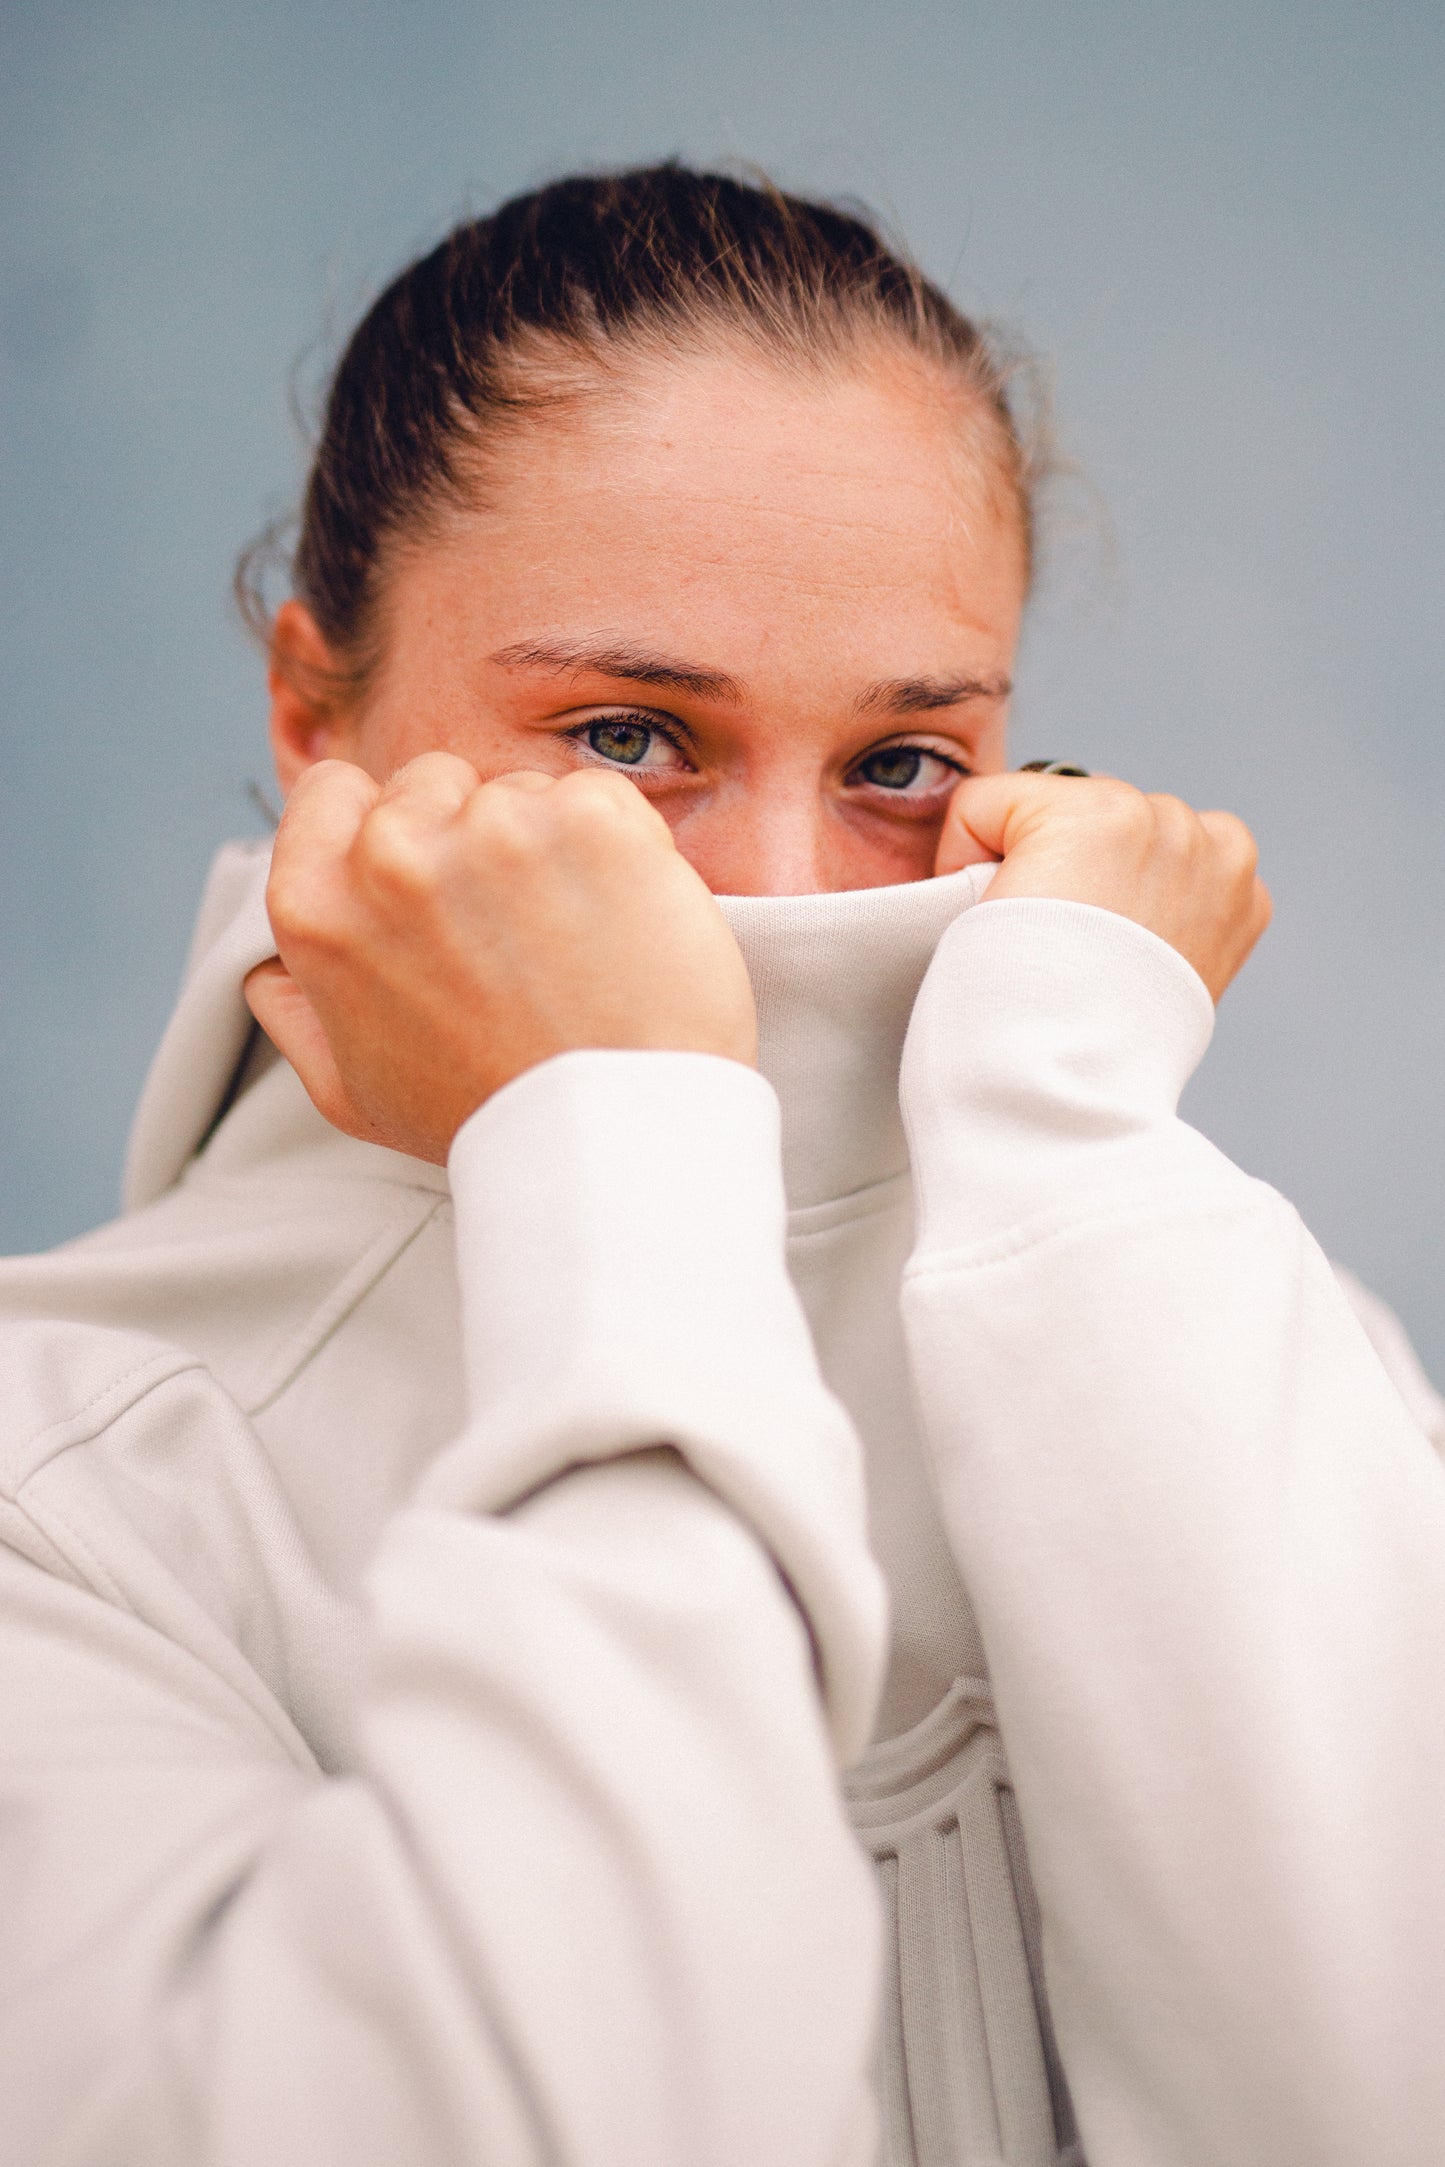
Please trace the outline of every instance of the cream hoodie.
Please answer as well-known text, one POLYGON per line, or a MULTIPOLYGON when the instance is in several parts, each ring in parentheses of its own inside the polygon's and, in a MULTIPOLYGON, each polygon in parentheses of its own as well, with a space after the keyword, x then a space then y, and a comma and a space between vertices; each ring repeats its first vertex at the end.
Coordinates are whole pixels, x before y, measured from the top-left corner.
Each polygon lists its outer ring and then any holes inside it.
POLYGON ((729 1064, 679 1055, 574 1054, 522 1077, 466 1124, 446 1176, 327 1130, 282 1063, 254 1072, 217 1125, 246 1042, 241 975, 268 951, 261 852, 229 852, 217 867, 185 992, 137 1117, 127 1218, 57 1253, 4 1266, 3 1615, 5 2160, 172 2167, 300 2162, 833 2163, 868 2160, 878 1909, 841 1814, 835 1758, 884 1895, 883 2135, 893 2163, 1051 2162, 1082 2128, 1092 2167, 1420 2167, 1445 2126, 1445 1842, 1437 1809, 1445 1773, 1445 1486, 1424 1434, 1442 1415, 1387 1313, 1345 1295, 1290 1210, 1174 1118, 1211 1023, 1207 994, 1176 954, 1126 921, 1077 905, 1013 902, 972 911, 983 875, 834 897, 729 901, 759 996, 764 1082, 729 1064), (870 1539, 893 1594, 893 1644, 880 1706, 881 1598, 866 1545, 854 1429, 863 1440, 870 1539))

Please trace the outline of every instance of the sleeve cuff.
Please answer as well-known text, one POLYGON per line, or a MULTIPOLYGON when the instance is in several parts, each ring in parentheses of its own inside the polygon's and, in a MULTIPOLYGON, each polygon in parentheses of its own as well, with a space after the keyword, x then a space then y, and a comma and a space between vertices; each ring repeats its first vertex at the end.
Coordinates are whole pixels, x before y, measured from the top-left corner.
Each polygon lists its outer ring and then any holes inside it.
POLYGON ((752 1527, 774 1557, 811 1626, 833 1729, 845 1752, 865 1741, 883 1658, 884 1598, 867 1545, 861 1455, 848 1419, 821 1381, 806 1321, 787 1272, 777 1098, 758 1073, 721 1058, 683 1053, 581 1051, 541 1064, 498 1093, 463 1126, 450 1154, 470 1417, 464 1436, 428 1470, 419 1503, 500 1512, 573 1466, 667 1444, 752 1527))
POLYGON ((921 1209, 922 1247, 934 1246, 966 1225, 969 1241, 988 1241, 1028 1220, 1073 1216, 1103 1193, 1118 1202, 1132 1177, 1158 1186, 1156 1145, 1166 1133, 1185 1139, 1184 1158, 1210 1148, 1175 1119, 1178 1099, 1213 1033, 1214 1007, 1202 979, 1175 949, 1131 920, 1093 905, 1038 897, 983 901, 949 927, 925 978, 905 1046, 902 1091, 921 1209))
POLYGON ((610 1367, 623 1354, 643 1368, 660 1360, 692 1362, 723 1333, 739 1347, 776 1328, 784 1226, 777 1098, 757 1072, 718 1057, 681 1053, 590 1051, 560 1056, 522 1074, 464 1123, 450 1154, 469 1391, 473 1408, 513 1392, 533 1392, 555 1382, 558 1361, 610 1367))

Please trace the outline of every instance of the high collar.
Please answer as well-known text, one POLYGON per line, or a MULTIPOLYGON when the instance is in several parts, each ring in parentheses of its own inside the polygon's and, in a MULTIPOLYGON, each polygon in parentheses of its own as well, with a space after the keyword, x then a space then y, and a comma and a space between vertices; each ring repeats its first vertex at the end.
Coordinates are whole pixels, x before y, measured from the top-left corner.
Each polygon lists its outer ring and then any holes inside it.
MULTIPOLYGON (((758 1006, 760 1069, 777 1091, 781 1103, 785 1183, 790 1206, 797 1210, 839 1198, 904 1173, 908 1157, 896 1090, 904 1036, 924 971, 945 928, 980 896, 992 874, 991 864, 911 884, 816 895, 719 898, 748 966, 758 1006)), ((269 844, 227 844, 217 858, 201 910, 181 998, 151 1068, 132 1130, 124 1195, 129 1209, 150 1202, 172 1185, 209 1132, 246 1048, 251 1021, 241 989, 246 972, 275 951, 264 906, 269 844)), ((352 1153, 374 1153, 377 1147, 352 1145, 352 1153)))
POLYGON ((904 1034, 925 972, 943 932, 986 888, 995 868, 990 864, 903 885, 804 896, 719 898, 749 968, 758 1009, 760 1070, 774 1086, 781 1104, 785 1184, 790 1208, 801 1209, 842 1197, 904 1173, 909 1161, 897 1093, 904 1034))

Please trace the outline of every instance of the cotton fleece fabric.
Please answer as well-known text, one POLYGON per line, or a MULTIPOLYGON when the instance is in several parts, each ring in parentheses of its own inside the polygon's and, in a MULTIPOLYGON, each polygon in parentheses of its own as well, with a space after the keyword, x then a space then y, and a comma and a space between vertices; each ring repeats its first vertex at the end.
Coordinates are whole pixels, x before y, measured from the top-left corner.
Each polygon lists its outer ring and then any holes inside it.
POLYGON ((1434 1449, 1442 1413, 1389 1315, 1338 1280, 1289 1207, 1177 1120, 1177 1096, 1210 1035, 1208 994, 1174 951, 1112 913, 1050 901, 981 902, 984 874, 841 896, 727 901, 759 995, 763 1075, 698 1055, 574 1053, 521 1076, 465 1124, 446 1173, 329 1131, 284 1063, 260 1064, 217 1125, 246 1042, 243 972, 269 951, 262 850, 232 849, 217 866, 185 991, 136 1123, 127 1217, 65 1250, 0 1266, 5 1421, 0 1453, 0 1930, 5 1970, 3 2159, 28 2166, 511 2163, 1034 2163, 1085 2152, 1093 2167, 1419 2167, 1444 2125, 1445 1484, 1434 1449))

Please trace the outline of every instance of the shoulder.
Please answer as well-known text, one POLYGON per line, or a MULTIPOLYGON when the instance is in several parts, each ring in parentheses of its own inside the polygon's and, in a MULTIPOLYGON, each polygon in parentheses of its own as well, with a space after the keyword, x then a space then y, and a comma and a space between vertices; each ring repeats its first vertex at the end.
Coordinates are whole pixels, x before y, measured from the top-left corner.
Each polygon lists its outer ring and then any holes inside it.
POLYGON ((0 1370, 4 1422, 23 1425, 58 1400, 69 1418, 78 1380, 107 1379, 169 1346, 179 1362, 202 1365, 240 1407, 252 1413, 270 1402, 382 1283, 430 1225, 432 1238, 424 1243, 435 1277, 444 1281, 450 1267, 450 1215, 443 1195, 391 1181, 345 1179, 301 1152, 276 1164, 229 1169, 200 1162, 188 1180, 151 1204, 49 1253, 0 1260, 0 1317, 17 1327, 18 1384, 0 1370))
POLYGON ((1334 1274, 1353 1312, 1410 1413, 1438 1450, 1445 1456, 1445 1403, 1427 1376, 1404 1327, 1394 1311, 1344 1266, 1333 1264, 1334 1274))
POLYGON ((201 1362, 184 1350, 139 1331, 44 1318, 0 1323, 0 1542, 48 1571, 154 1622, 181 1588, 212 1614, 249 1611, 274 1574, 272 1565, 289 1513, 269 1462, 245 1414, 201 1362))
POLYGON ((70 1449, 93 1442, 131 1411, 199 1367, 193 1356, 146 1333, 63 1318, 0 1318, 0 1494, 14 1500, 34 1477, 70 1449))

